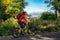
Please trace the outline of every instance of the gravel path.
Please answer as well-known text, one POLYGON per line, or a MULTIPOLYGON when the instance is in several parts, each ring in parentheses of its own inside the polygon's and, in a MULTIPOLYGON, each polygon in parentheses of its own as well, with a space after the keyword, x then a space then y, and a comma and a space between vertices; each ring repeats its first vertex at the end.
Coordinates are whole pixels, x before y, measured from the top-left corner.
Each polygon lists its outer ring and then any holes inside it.
POLYGON ((6 36, 0 37, 0 40, 60 40, 60 32, 49 32, 51 33, 47 32, 45 33, 39 33, 33 36, 32 35, 20 37, 18 38, 14 38, 11 36, 6 36))

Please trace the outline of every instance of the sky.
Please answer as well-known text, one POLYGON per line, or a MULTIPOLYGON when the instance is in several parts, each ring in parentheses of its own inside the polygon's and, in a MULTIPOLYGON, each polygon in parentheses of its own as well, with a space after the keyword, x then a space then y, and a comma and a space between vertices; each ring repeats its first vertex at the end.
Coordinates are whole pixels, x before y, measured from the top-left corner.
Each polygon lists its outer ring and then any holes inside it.
POLYGON ((28 14, 32 15, 32 17, 36 17, 41 16, 41 13, 45 11, 52 11, 51 8, 52 7, 47 7, 48 4, 43 2, 46 0, 25 0, 25 2, 28 2, 28 5, 24 7, 26 8, 23 10, 27 11, 28 14))
POLYGON ((38 13, 37 12, 41 13, 45 11, 50 11, 50 7, 47 7, 48 4, 44 3, 45 0, 26 0, 24 1, 29 3, 28 4, 25 8, 24 10, 27 11, 28 15, 30 13, 36 13, 34 12, 38 13))

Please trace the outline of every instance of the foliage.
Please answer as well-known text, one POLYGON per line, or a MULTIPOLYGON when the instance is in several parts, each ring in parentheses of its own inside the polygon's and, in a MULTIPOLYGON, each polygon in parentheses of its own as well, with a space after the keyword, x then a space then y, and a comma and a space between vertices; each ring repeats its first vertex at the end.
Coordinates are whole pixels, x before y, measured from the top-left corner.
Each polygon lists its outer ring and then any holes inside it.
MULTIPOLYGON (((10 17, 14 17, 19 13, 21 13, 27 4, 28 3, 23 0, 0 0, 0 19, 2 19, 4 20, 5 16, 4 18, 4 15, 6 16, 7 15, 10 19, 10 17), (3 18, 2 18, 2 17, 3 17, 3 18)), ((8 18, 7 17, 7 19, 8 19, 8 18)))
POLYGON ((43 12, 40 18, 46 20, 55 20, 56 18, 54 13, 50 12, 43 12))
POLYGON ((21 13, 27 4, 28 3, 24 1, 26 0, 0 0, 0 35, 10 35, 15 33, 19 31, 16 30, 16 28, 20 27, 19 26, 16 19, 14 19, 20 12, 21 13), (14 18, 13 18, 13 17, 14 17, 14 18))
POLYGON ((60 19, 56 20, 43 20, 39 18, 35 18, 33 19, 32 17, 31 22, 29 25, 29 29, 34 33, 41 32, 55 32, 60 31, 60 19))
POLYGON ((18 24, 16 19, 12 18, 9 19, 4 22, 0 23, 0 36, 5 36, 14 34, 15 33, 19 31, 15 30, 18 28, 18 24))
POLYGON ((51 6, 53 7, 51 9, 55 10, 56 16, 57 18, 57 13, 60 12, 60 0, 47 0, 44 2, 49 4, 48 7, 51 6))
POLYGON ((50 26, 52 27, 47 27, 45 30, 45 31, 50 32, 57 32, 59 30, 60 32, 59 28, 60 30, 60 26, 50 26))

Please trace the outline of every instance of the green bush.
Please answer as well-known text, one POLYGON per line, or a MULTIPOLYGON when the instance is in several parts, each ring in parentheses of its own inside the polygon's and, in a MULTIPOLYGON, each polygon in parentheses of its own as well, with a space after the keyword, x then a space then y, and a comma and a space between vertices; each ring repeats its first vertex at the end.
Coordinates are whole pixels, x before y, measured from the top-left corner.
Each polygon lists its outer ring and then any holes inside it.
POLYGON ((60 26, 50 26, 52 27, 47 27, 45 30, 45 31, 50 32, 55 32, 59 31, 60 27, 60 26))
POLYGON ((56 18, 54 13, 50 12, 43 12, 40 18, 44 20, 55 20, 56 18))
POLYGON ((15 29, 19 27, 17 26, 18 24, 16 19, 12 18, 9 19, 5 21, 0 24, 0 36, 5 36, 3 35, 7 36, 5 35, 11 35, 15 33, 16 32, 18 31, 15 29))
POLYGON ((60 18, 58 18, 56 19, 56 17, 55 14, 51 12, 44 12, 42 13, 41 17, 38 17, 38 18, 33 18, 31 19, 31 23, 29 24, 29 27, 32 32, 36 32, 37 33, 37 32, 56 32, 56 31, 60 31, 60 18), (55 20, 56 19, 56 20, 55 20))
POLYGON ((30 30, 33 32, 37 32, 35 33, 40 32, 53 32, 60 31, 60 20, 42 20, 38 18, 37 19, 35 18, 33 19, 31 19, 31 23, 29 24, 30 30))

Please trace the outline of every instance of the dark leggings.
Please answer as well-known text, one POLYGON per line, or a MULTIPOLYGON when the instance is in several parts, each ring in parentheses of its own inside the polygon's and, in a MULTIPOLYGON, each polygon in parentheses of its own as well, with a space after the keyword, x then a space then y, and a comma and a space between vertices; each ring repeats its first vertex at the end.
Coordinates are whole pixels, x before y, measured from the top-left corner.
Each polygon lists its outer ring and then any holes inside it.
POLYGON ((24 22, 20 22, 22 23, 19 23, 22 29, 21 31, 21 35, 24 35, 24 32, 26 28, 26 23, 24 22))
POLYGON ((26 27, 26 23, 24 22, 20 22, 22 23, 19 23, 22 29, 26 27))

